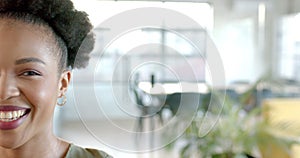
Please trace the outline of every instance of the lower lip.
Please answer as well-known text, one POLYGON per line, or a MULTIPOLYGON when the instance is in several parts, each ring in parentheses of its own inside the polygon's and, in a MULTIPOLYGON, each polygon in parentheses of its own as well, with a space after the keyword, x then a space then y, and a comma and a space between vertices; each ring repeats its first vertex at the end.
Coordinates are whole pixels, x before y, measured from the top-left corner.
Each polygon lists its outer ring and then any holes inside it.
POLYGON ((27 114, 13 121, 6 122, 0 121, 0 129, 3 130, 11 130, 16 128, 20 126, 26 119, 29 114, 28 112, 27 114))

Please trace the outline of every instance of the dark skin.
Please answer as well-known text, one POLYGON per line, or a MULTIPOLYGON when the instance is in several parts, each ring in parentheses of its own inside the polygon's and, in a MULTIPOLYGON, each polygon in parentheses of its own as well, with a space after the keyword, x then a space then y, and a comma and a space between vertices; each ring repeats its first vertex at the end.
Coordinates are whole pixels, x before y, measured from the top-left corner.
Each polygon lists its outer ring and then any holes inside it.
POLYGON ((16 128, 8 130, 0 130, 0 153, 1 157, 10 158, 61 158, 65 156, 68 150, 70 144, 56 137, 52 131, 52 122, 54 110, 58 98, 62 96, 66 93, 71 77, 71 72, 67 70, 60 72, 58 66, 59 59, 56 51, 60 51, 55 43, 55 39, 48 28, 43 26, 39 26, 35 24, 29 24, 19 21, 8 19, 0 19, 0 106, 5 105, 12 105, 21 107, 30 108, 30 112, 24 121, 16 128))

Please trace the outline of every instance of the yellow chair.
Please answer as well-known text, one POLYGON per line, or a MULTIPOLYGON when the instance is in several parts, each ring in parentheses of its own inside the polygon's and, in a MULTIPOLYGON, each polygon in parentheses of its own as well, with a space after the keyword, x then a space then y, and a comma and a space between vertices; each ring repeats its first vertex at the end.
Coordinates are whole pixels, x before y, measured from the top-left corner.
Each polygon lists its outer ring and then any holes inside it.
MULTIPOLYGON (((269 99, 264 101, 262 105, 263 105, 263 115, 264 119, 267 119, 269 125, 270 124, 275 129, 279 126, 284 127, 283 130, 278 130, 274 130, 274 133, 278 134, 283 137, 290 139, 296 139, 300 138, 300 99, 290 98, 272 98, 274 99, 269 99)), ((300 145, 293 145, 289 151, 283 150, 279 147, 273 144, 269 144, 262 149, 262 156, 265 158, 300 158, 300 145)))

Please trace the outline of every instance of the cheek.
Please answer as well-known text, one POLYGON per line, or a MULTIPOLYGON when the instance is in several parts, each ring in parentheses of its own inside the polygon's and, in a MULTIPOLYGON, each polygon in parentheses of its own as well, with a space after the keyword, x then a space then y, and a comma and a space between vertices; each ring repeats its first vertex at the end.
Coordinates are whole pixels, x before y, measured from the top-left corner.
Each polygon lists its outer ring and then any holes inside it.
POLYGON ((50 80, 46 81, 45 80, 41 80, 39 81, 35 81, 35 82, 30 84, 22 85, 22 94, 25 98, 26 101, 35 109, 44 109, 53 108, 54 105, 55 107, 56 100, 58 83, 54 80, 50 80))

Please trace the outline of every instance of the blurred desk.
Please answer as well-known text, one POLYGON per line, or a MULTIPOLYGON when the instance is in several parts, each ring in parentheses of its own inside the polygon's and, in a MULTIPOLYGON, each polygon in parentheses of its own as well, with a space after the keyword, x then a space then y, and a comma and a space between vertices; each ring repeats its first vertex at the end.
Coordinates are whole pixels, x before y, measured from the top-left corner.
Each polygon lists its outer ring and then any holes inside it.
MULTIPOLYGON (((181 104, 183 103, 186 109, 190 108, 190 106, 195 106, 195 107, 203 104, 203 100, 207 100, 208 97, 210 100, 210 92, 208 86, 204 83, 181 82, 179 83, 156 83, 152 88, 152 84, 149 82, 141 82, 138 84, 138 88, 143 91, 145 95, 140 98, 143 102, 143 106, 147 106, 158 107, 155 109, 159 109, 159 111, 154 111, 158 114, 161 115, 161 111, 165 108, 169 108, 174 116, 177 112, 181 104)), ((150 114, 153 115, 154 113, 150 114)))
POLYGON ((173 115, 175 115, 179 107, 179 104, 184 100, 188 100, 187 97, 191 100, 199 100, 198 103, 199 103, 202 97, 201 94, 208 94, 209 90, 208 86, 204 83, 183 82, 175 83, 156 83, 152 88, 152 84, 149 82, 140 82, 138 85, 139 88, 149 96, 144 99, 144 105, 149 106, 154 106, 159 107, 160 111, 161 110, 165 107, 167 107, 171 110, 173 115))
POLYGON ((139 88, 148 94, 155 95, 160 95, 178 93, 208 93, 209 91, 209 90, 208 86, 204 83, 183 82, 175 83, 155 83, 153 87, 152 86, 150 82, 140 82, 138 85, 139 88))

